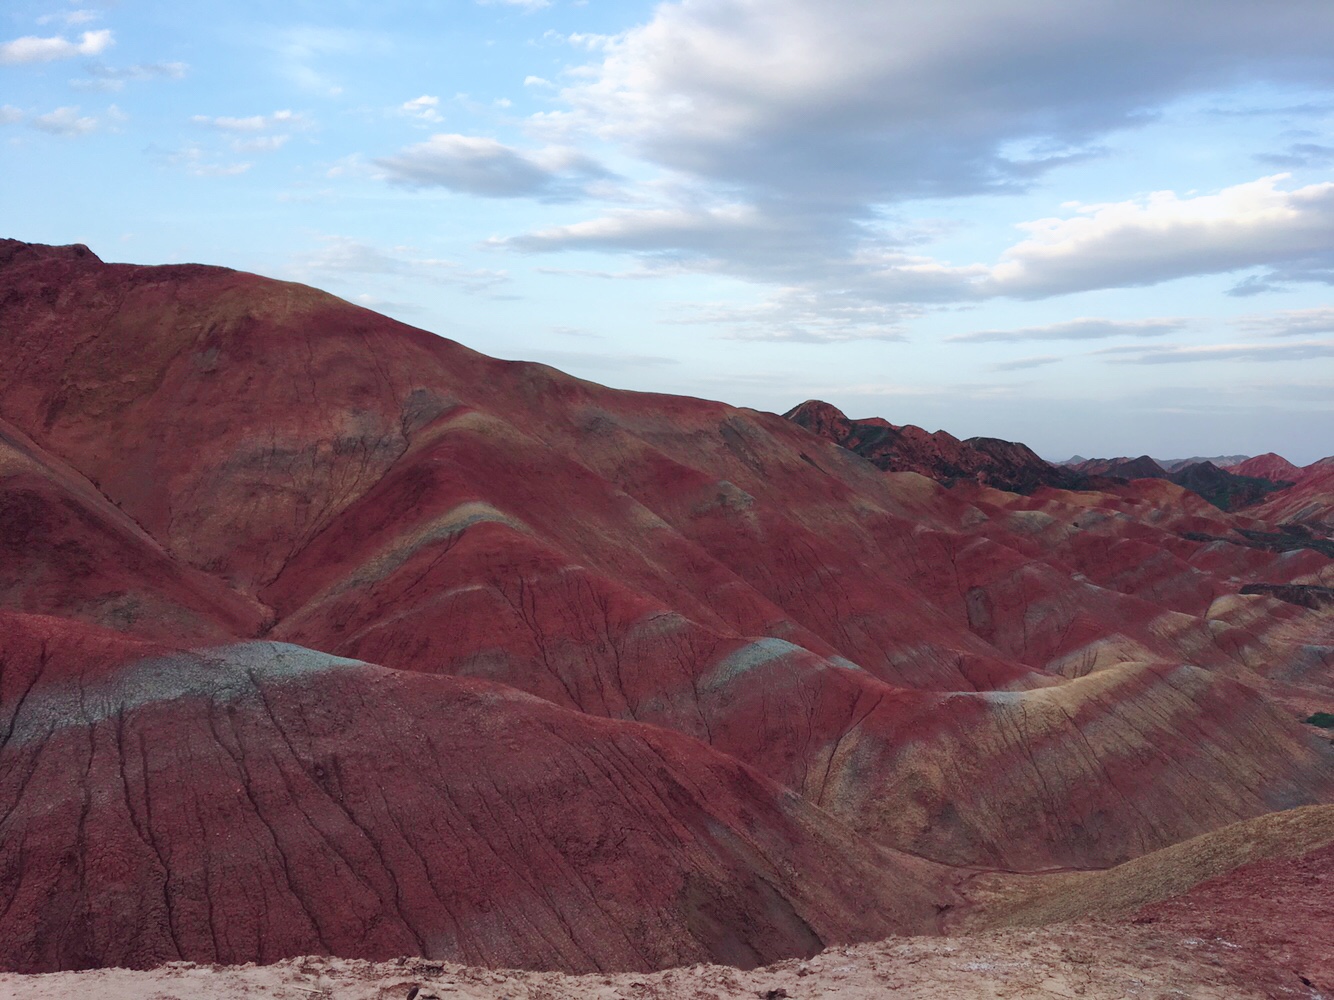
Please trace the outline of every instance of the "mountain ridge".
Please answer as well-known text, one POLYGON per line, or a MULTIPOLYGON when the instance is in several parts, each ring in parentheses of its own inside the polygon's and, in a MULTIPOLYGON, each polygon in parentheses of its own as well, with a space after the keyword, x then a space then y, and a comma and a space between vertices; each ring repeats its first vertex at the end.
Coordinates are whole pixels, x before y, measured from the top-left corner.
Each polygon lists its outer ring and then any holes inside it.
MULTIPOLYGON (((1023 444, 980 436, 961 441, 943 430, 930 433, 912 425, 897 426, 882 418, 851 419, 827 402, 809 400, 783 414, 787 418, 851 450, 887 472, 915 471, 950 486, 966 480, 1026 495, 1042 487, 1079 491, 1105 488, 1110 482, 1159 477, 1184 486, 1225 511, 1259 504, 1267 495, 1294 484, 1275 475, 1284 467, 1272 461, 1254 466, 1275 473, 1262 476, 1228 471, 1208 460, 1179 460, 1162 464, 1145 454, 1135 458, 1069 460, 1065 463, 1048 463, 1023 444)), ((1228 456, 1230 462, 1243 456, 1228 456)))

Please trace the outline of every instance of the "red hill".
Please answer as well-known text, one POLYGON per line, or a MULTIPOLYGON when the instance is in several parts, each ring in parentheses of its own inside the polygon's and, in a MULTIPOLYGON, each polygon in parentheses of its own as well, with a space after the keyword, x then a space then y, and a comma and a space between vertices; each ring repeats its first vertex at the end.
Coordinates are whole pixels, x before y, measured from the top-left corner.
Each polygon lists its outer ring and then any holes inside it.
POLYGON ((1334 465, 1318 462, 1305 468, 1297 483, 1267 498, 1264 503, 1254 509, 1255 515, 1274 521, 1287 522, 1305 526, 1325 536, 1334 535, 1334 465))
POLYGON ((1302 470, 1281 456, 1271 452, 1250 458, 1232 467, 1229 471, 1239 475, 1264 478, 1277 482, 1295 482, 1302 477, 1302 470))
POLYGON ((1303 719, 1334 698, 1329 610, 1239 591, 1247 584, 1307 587, 1328 573, 1329 555, 1270 521, 1224 513, 1167 481, 1149 479, 1072 493, 1024 446, 856 420, 807 404, 806 423, 699 399, 615 391, 538 365, 498 361, 305 287, 202 266, 105 265, 84 248, 0 244, 0 501, 10 513, 1 532, 0 843, 19 846, 0 855, 0 966, 33 970, 163 961, 264 961, 314 951, 375 958, 404 953, 552 969, 645 969, 708 959, 751 965, 835 943, 933 927, 958 882, 980 868, 1106 867, 1269 810, 1334 800, 1334 748, 1303 719), (886 472, 836 442, 913 458, 920 470, 886 472), (917 472, 958 468, 951 490, 917 472))

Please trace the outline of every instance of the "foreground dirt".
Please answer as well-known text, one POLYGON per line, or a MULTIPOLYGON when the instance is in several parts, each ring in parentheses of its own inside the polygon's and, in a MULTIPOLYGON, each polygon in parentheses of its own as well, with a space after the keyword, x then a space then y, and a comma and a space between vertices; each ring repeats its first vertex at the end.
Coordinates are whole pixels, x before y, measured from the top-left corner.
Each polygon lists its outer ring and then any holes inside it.
POLYGON ((905 938, 829 950, 809 960, 791 960, 748 972, 720 966, 696 966, 653 974, 568 976, 556 973, 497 971, 410 959, 395 964, 318 958, 295 959, 269 966, 212 966, 178 963, 150 971, 107 970, 30 976, 0 975, 0 997, 30 1000, 96 996, 100 1000, 311 1000, 406 1000, 413 987, 419 987, 418 1000, 659 1000, 730 1000, 734 998, 894 998, 900 1000, 967 998, 1060 998, 1245 1000, 1280 996, 1319 997, 1293 973, 1284 982, 1279 969, 1254 980, 1245 970, 1255 954, 1239 960, 1240 946, 1224 938, 1202 939, 1162 927, 1073 924, 1057 928, 992 932, 961 938, 905 938))

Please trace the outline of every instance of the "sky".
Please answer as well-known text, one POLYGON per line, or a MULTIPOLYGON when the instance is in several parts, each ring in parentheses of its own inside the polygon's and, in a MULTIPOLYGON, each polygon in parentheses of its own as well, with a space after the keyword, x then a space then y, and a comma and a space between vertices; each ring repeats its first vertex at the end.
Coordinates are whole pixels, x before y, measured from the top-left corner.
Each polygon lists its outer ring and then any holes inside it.
POLYGON ((1334 3, 1324 0, 808 0, 486 0, 179 3, 8 0, 0 14, 0 235, 41 243, 85 243, 106 261, 214 263, 310 284, 495 356, 536 361, 615 387, 695 395, 780 413, 808 398, 824 398, 851 415, 1026 442, 1045 457, 1280 453, 1300 464, 1334 452, 1334 3))

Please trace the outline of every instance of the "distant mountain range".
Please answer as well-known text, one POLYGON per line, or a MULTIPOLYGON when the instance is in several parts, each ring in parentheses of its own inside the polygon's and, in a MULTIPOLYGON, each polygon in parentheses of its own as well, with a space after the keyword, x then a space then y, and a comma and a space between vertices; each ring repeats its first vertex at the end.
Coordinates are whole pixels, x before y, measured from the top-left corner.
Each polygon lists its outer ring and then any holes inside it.
POLYGON ((1303 469, 1272 453, 1252 458, 1236 455, 1159 461, 1149 456, 1087 459, 1077 455, 1062 463, 1048 463, 1023 444, 984 436, 961 440, 944 431, 929 432, 912 425, 895 425, 882 418, 851 419, 826 401, 809 400, 787 412, 785 417, 859 454, 886 472, 917 472, 950 486, 965 480, 1026 495, 1041 487, 1078 491, 1102 489, 1113 483, 1141 479, 1164 479, 1190 490, 1222 510, 1247 508, 1300 481, 1308 472, 1323 468, 1334 459, 1325 459, 1303 469))
MULTIPOLYGON (((1177 471, 1188 465, 1208 462, 1220 468, 1230 469, 1249 459, 1247 455, 1226 455, 1222 456, 1197 456, 1189 458, 1165 459, 1151 459, 1163 469, 1169 472, 1177 471)), ((1079 455, 1074 455, 1069 459, 1054 464, 1070 467, 1080 467, 1093 462, 1103 462, 1112 463, 1129 461, 1125 458, 1101 459, 1089 459, 1079 455)))

